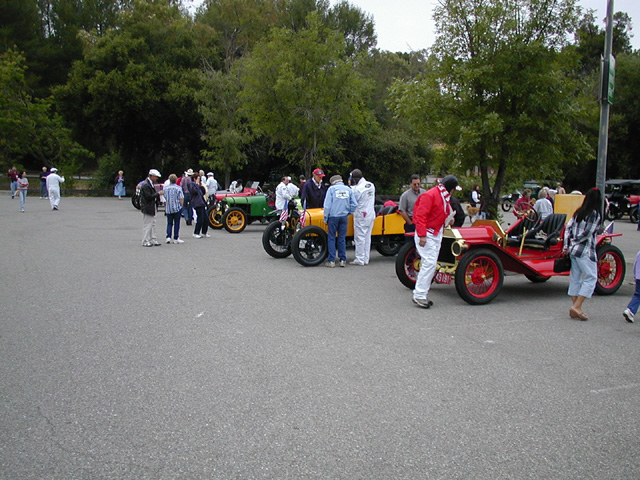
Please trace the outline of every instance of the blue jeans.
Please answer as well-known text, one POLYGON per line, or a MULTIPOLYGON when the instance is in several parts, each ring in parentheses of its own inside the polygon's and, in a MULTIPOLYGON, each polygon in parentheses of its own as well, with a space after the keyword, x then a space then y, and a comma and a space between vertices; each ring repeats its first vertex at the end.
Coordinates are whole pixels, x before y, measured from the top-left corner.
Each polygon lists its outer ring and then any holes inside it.
POLYGON ((578 257, 570 255, 571 260, 570 281, 568 292, 568 296, 582 296, 586 298, 591 298, 597 282, 597 262, 590 260, 588 256, 578 257))
POLYGON ((635 282, 636 285, 635 292, 632 298, 627 307, 634 315, 638 312, 638 309, 640 305, 640 279, 636 279, 635 282))
POLYGON ((348 220, 348 216, 344 216, 342 217, 329 217, 328 222, 328 257, 327 261, 334 262, 336 258, 336 240, 335 242, 336 232, 338 235, 337 245, 338 247, 338 258, 346 262, 346 236, 348 220))
POLYGON ((17 181, 11 181, 10 184, 11 193, 11 197, 14 198, 17 187, 17 181))
POLYGON ((182 212, 184 217, 187 222, 191 223, 193 219, 193 211, 191 205, 191 197, 190 193, 184 193, 184 200, 182 212))
POLYGON ((20 209, 23 210, 24 210, 25 202, 27 194, 27 190, 20 190, 18 191, 20 202, 20 209))
POLYGON ((41 182, 40 187, 40 197, 43 198, 47 198, 48 196, 47 188, 46 187, 46 182, 41 182))
POLYGON ((167 229, 166 238, 172 238, 172 229, 173 231, 173 239, 176 240, 179 238, 179 234, 181 217, 181 211, 173 213, 165 214, 167 218, 167 229))

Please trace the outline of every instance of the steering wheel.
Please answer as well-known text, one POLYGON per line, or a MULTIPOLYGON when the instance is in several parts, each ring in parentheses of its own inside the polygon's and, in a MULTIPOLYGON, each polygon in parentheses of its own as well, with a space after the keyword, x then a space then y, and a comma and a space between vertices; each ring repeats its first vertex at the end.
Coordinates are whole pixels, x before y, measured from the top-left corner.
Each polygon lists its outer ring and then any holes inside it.
POLYGON ((513 211, 514 215, 519 219, 528 219, 534 223, 538 222, 539 218, 538 212, 532 208, 518 209, 514 208, 513 211))

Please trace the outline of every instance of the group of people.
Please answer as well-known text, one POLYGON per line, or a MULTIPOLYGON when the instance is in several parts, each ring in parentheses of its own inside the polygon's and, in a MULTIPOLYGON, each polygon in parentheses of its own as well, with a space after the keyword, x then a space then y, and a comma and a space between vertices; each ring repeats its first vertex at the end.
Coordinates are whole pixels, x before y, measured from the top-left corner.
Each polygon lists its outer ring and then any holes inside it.
MULTIPOLYGON (((65 179, 57 173, 59 169, 52 167, 49 171, 45 165, 39 175, 40 185, 40 199, 49 199, 53 211, 59 210, 60 196, 60 184, 65 182, 65 179)), ((12 200, 18 195, 20 202, 20 212, 24 213, 29 184, 26 171, 18 171, 16 167, 12 166, 8 172, 12 200)))
POLYGON ((156 169, 150 169, 147 178, 140 184, 140 203, 143 216, 143 224, 142 245, 146 247, 160 246, 156 231, 156 216, 162 195, 165 201, 165 215, 167 220, 165 243, 181 244, 185 242, 180 238, 180 226, 182 217, 184 217, 187 225, 192 225, 195 217, 193 237, 198 239, 212 236, 208 233, 209 224, 206 213, 207 199, 208 195, 214 195, 218 188, 218 184, 212 171, 205 176, 203 171, 195 172, 190 168, 180 177, 172 173, 165 182, 162 190, 156 190, 155 185, 161 177, 161 173, 156 169))

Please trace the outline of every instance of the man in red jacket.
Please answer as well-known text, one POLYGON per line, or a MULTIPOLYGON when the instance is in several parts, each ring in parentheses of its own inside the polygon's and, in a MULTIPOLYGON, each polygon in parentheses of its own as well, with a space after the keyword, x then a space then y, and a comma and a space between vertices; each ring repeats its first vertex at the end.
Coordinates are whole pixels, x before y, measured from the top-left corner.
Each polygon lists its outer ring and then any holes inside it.
POLYGON ((416 229, 414 239, 417 250, 421 257, 421 266, 413 293, 413 302, 421 308, 429 308, 434 304, 427 297, 434 274, 435 274, 444 228, 453 223, 455 212, 450 205, 451 191, 459 185, 456 176, 448 175, 439 184, 419 196, 414 206, 413 219, 416 229))

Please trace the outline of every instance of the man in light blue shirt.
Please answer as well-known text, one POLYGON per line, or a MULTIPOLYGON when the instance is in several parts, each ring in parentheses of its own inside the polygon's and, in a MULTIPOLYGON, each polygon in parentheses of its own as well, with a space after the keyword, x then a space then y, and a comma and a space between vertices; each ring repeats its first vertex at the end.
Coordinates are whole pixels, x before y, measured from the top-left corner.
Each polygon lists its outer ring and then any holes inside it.
POLYGON ((357 206, 357 202, 351 189, 343 183, 341 175, 334 175, 330 180, 331 185, 327 191, 324 202, 324 220, 328 227, 328 258, 325 266, 331 268, 335 268, 336 250, 335 242, 336 232, 338 235, 338 254, 340 267, 346 267, 346 236, 349 214, 353 213, 357 206))

